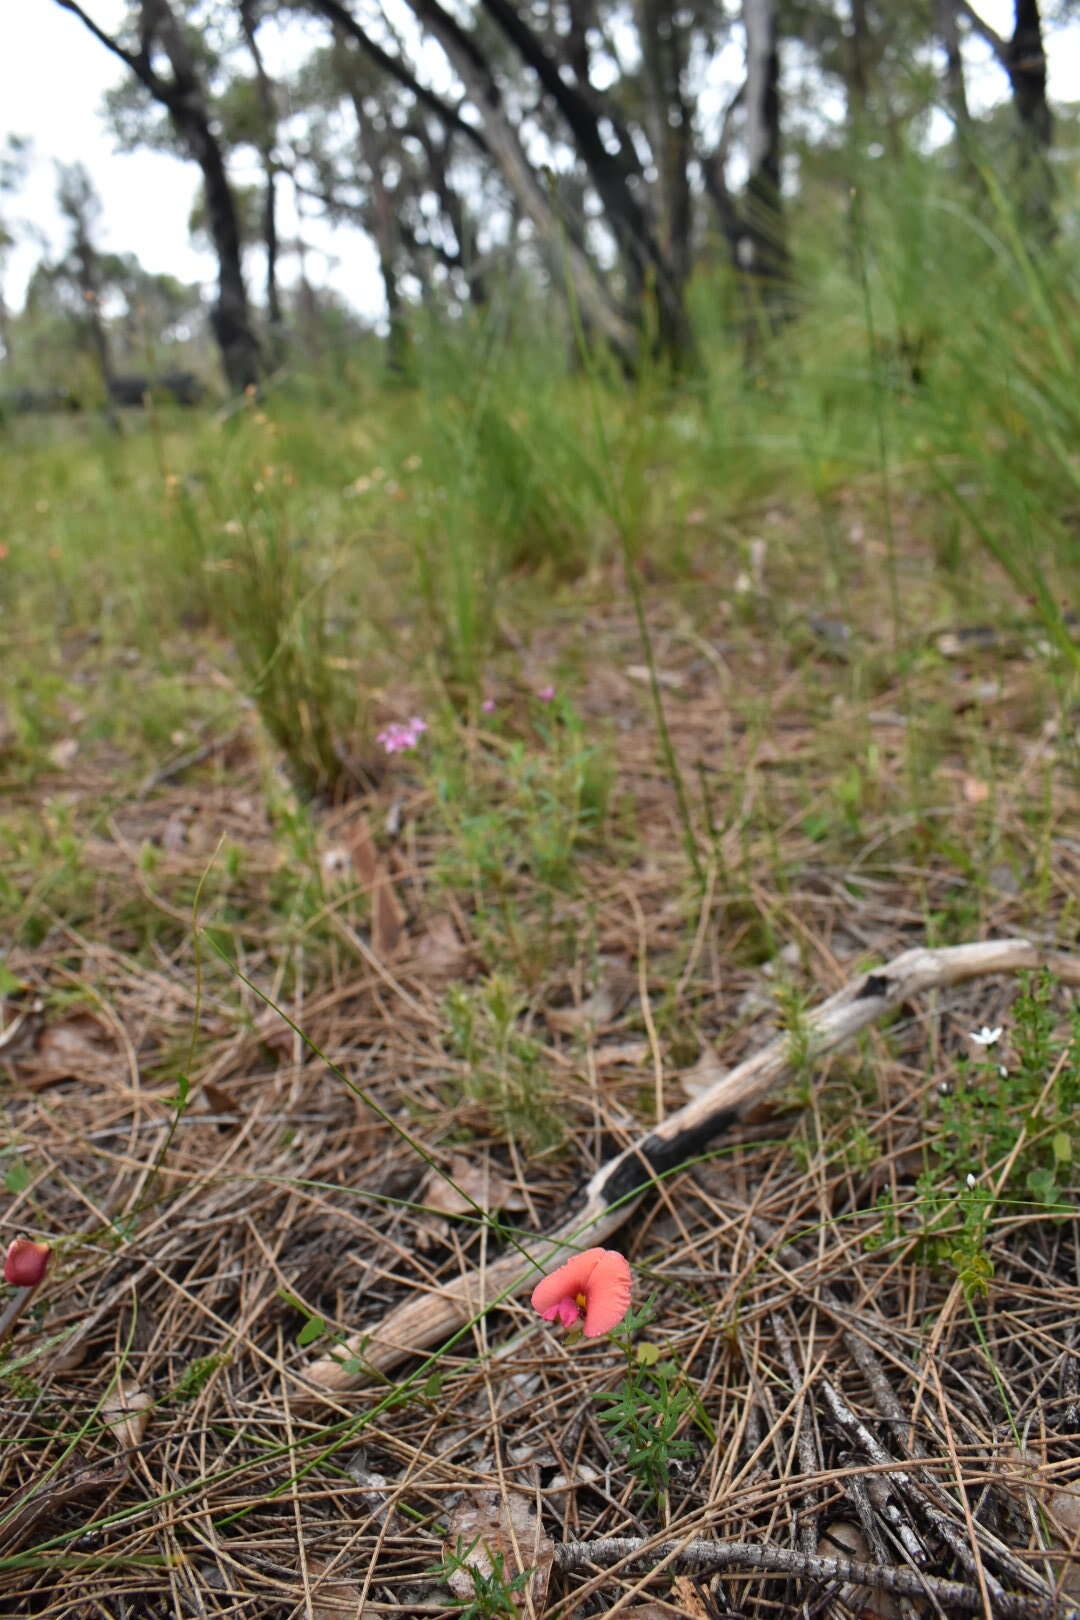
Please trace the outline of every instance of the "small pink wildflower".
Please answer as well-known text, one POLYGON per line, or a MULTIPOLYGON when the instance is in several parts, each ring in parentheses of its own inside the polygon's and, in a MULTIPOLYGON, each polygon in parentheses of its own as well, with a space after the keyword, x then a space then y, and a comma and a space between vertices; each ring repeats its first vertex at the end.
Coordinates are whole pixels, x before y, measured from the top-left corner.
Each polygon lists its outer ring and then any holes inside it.
POLYGON ((480 706, 482 712, 486 714, 490 714, 494 712, 496 707, 495 699, 489 697, 484 699, 480 706))
POLYGON ((538 700, 544 703, 549 703, 554 699, 556 690, 554 685, 548 683, 537 691, 538 700))
POLYGON ((541 1281, 532 1292, 531 1303, 545 1321, 559 1320, 564 1327, 573 1327, 583 1316, 585 1337, 596 1337, 608 1332, 621 1321, 629 1309, 631 1296, 631 1274, 629 1264, 621 1254, 601 1248, 592 1248, 574 1257, 541 1281))
POLYGON ((428 729, 427 721, 415 716, 406 722, 393 722, 389 724, 378 733, 376 739, 388 754, 410 750, 416 746, 420 738, 428 729))
POLYGON ((8 1246, 4 1266, 4 1280, 7 1284, 22 1287, 34 1288, 43 1280, 51 1257, 51 1247, 46 1243, 39 1243, 23 1238, 17 1238, 8 1246))

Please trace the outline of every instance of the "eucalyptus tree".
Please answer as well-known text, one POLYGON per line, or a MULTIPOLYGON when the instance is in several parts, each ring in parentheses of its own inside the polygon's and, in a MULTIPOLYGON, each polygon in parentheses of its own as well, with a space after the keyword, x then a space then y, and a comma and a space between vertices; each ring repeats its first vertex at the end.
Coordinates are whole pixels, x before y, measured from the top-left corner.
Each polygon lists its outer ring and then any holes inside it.
POLYGON ((106 273, 96 239, 102 212, 100 199, 84 165, 58 165, 57 203, 69 230, 69 243, 66 255, 53 266, 54 280, 68 279, 75 290, 79 324, 87 335, 98 369, 106 411, 111 414, 111 399, 114 376, 110 339, 104 308, 106 273))
POLYGON ((529 156, 514 97, 505 95, 494 65, 493 54, 477 31, 466 27, 434 0, 407 0, 425 39, 439 43, 460 87, 456 105, 427 86, 398 41, 383 44, 340 0, 308 0, 308 8, 325 16, 382 70, 412 95, 419 109, 434 115, 487 157, 498 169, 516 205, 554 257, 563 259, 579 308, 608 341, 628 357, 636 350, 636 329, 581 242, 579 230, 568 228, 556 205, 544 169, 529 156))
POLYGON ((335 17, 331 23, 331 41, 312 52, 284 86, 298 125, 290 144, 290 173, 301 197, 318 202, 328 219, 361 227, 375 246, 389 322, 388 359, 392 369, 403 369, 408 352, 409 304, 416 296, 451 313, 465 303, 482 307, 487 295, 486 273, 492 260, 505 252, 510 225, 504 188, 474 138, 462 136, 453 107, 445 103, 445 117, 379 64, 335 17))
POLYGON ((10 367, 14 356, 11 317, 4 295, 3 281, 8 255, 15 246, 24 230, 9 211, 9 203, 25 183, 31 158, 31 144, 27 138, 9 133, 0 155, 0 343, 5 367, 10 367))
MULTIPOLYGON (((278 162, 275 150, 279 117, 279 100, 276 87, 266 67, 258 38, 262 12, 257 0, 239 0, 238 13, 243 36, 253 65, 252 98, 256 115, 252 120, 252 139, 259 153, 263 174, 262 237, 265 254, 265 292, 269 350, 272 362, 277 363, 283 358, 285 345, 284 323, 278 281, 278 257, 277 196, 278 162)), ((236 87, 242 87, 244 81, 238 79, 236 87)))
POLYGON ((100 27, 76 0, 56 0, 58 5, 74 14, 102 45, 125 64, 151 104, 163 110, 184 153, 198 164, 202 177, 210 234, 218 260, 218 288, 210 319, 229 387, 239 392, 257 381, 261 367, 260 350, 254 329, 242 265, 241 238, 233 194, 227 170, 227 156, 216 121, 209 86, 205 20, 196 13, 181 12, 173 0, 136 0, 116 35, 100 27))
POLYGON ((303 116, 304 132, 294 143, 290 173, 298 193, 317 201, 328 219, 363 229, 375 245, 389 325, 387 356, 391 370, 404 371, 408 352, 408 324, 403 293, 402 210, 404 205, 405 163, 395 125, 393 105, 398 87, 375 70, 369 60, 355 52, 346 33, 334 23, 332 43, 314 50, 288 83, 290 105, 303 116))
POLYGON ((67 229, 67 241, 58 252, 43 254, 31 276, 23 310, 13 321, 26 362, 22 369, 28 381, 43 377, 63 386, 74 396, 97 395, 109 415, 126 381, 131 392, 132 373, 156 374, 169 367, 171 351, 188 346, 203 308, 200 289, 171 275, 147 271, 132 253, 107 251, 101 245, 102 204, 83 164, 57 164, 57 204, 67 229), (87 376, 85 367, 71 365, 72 351, 87 356, 96 379, 87 376))
POLYGON ((1056 232, 1055 207, 1056 188, 1050 158, 1054 122, 1047 95, 1047 61, 1039 0, 1014 0, 1012 34, 1005 35, 992 28, 968 0, 941 0, 976 35, 988 46, 1008 78, 1015 117, 1014 158, 1010 178, 1017 208, 1035 244, 1051 242, 1056 232))
POLYGON ((498 172, 513 212, 526 223, 556 282, 567 286, 583 324, 615 348, 632 369, 649 343, 678 365, 693 351, 685 295, 702 235, 701 198, 709 198, 740 275, 775 288, 782 283, 788 261, 781 201, 780 0, 744 0, 738 26, 746 42, 746 78, 714 138, 708 137, 701 99, 711 53, 729 42, 736 27, 721 0, 464 0, 452 9, 441 0, 401 0, 416 22, 411 34, 359 17, 347 0, 302 0, 411 99, 425 131, 429 170, 438 175, 434 130, 469 150, 479 166, 498 172), (441 47, 454 89, 435 91, 430 78, 430 45, 441 47), (727 172, 734 141, 741 140, 750 180, 742 189, 729 183, 727 172))

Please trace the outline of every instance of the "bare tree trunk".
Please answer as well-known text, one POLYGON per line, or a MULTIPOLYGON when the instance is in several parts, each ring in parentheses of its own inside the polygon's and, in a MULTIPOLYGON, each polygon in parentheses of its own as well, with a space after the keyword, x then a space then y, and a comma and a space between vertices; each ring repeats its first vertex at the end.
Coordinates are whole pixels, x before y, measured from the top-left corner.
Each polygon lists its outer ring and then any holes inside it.
POLYGON ((705 189, 716 210, 720 228, 728 244, 747 307, 743 322, 747 361, 754 364, 762 332, 777 325, 786 314, 789 264, 781 192, 781 106, 779 72, 778 0, 743 0, 747 69, 745 82, 726 107, 716 148, 702 162, 705 189), (727 184, 726 169, 736 114, 744 109, 744 134, 749 176, 741 197, 734 195, 727 184))
MULTIPOLYGON (((606 221, 619 247, 625 269, 630 317, 640 329, 646 325, 645 295, 655 301, 657 341, 661 352, 678 364, 690 342, 683 300, 683 287, 661 248, 646 211, 630 183, 630 176, 639 172, 638 161, 629 159, 624 142, 613 152, 604 139, 595 95, 585 94, 568 81, 557 58, 549 52, 512 0, 482 0, 483 9, 492 17, 561 113, 602 205, 606 221)), ((653 61, 663 81, 669 116, 677 116, 681 95, 681 71, 673 70, 672 61, 677 59, 680 37, 668 0, 644 0, 652 31, 653 61)), ((663 143, 656 155, 658 166, 664 162, 663 143)))
POLYGON ((1011 39, 1006 39, 984 21, 968 0, 950 0, 956 14, 964 17, 974 32, 988 44, 1009 79, 1018 126, 1014 185, 1017 209, 1035 243, 1046 246, 1056 236, 1055 205, 1056 186, 1049 159, 1054 125, 1046 94, 1047 66, 1038 0, 1014 0, 1014 29, 1011 39))
POLYGON ((5 367, 9 368, 13 365, 14 355, 10 312, 3 296, 2 288, 0 288, 0 348, 3 352, 3 362, 5 367))
POLYGON ((587 86, 590 81, 590 53, 588 41, 588 31, 595 21, 595 0, 569 0, 568 9, 567 60, 581 86, 587 86))
POLYGON ((1044 242, 1052 241, 1056 230, 1054 214, 1055 185, 1049 159, 1053 130, 1052 116, 1046 96, 1047 64, 1042 35, 1038 0, 1015 0, 1015 30, 1007 48, 1006 62, 1020 129, 1018 176, 1018 199, 1021 212, 1035 238, 1044 242))
POLYGON ((257 385, 260 372, 259 347, 252 326, 242 267, 240 237, 233 200, 220 148, 208 129, 200 125, 189 133, 189 144, 202 169, 209 225, 219 264, 218 296, 211 314, 211 325, 221 353, 223 367, 229 388, 238 393, 257 385))
POLYGON ((404 378, 408 375, 410 342, 408 325, 394 261, 386 256, 380 249, 378 256, 387 309, 388 324, 386 354, 386 367, 393 378, 404 378))
POLYGON ((672 317, 685 329, 675 339, 681 348, 689 343, 689 333, 682 313, 691 261, 692 203, 689 176, 692 141, 692 113, 685 94, 686 40, 669 0, 638 0, 638 31, 641 44, 648 111, 649 135, 657 170, 659 252, 671 284, 672 317))
POLYGON ((278 245, 277 222, 277 169, 274 158, 277 118, 273 86, 265 68, 258 42, 254 0, 240 0, 239 10, 242 28, 255 70, 255 81, 260 110, 259 148, 264 178, 263 215, 263 238, 266 261, 266 296, 269 352, 272 366, 279 365, 285 355, 285 330, 277 278, 278 245))
POLYGON ((517 132, 507 113, 497 83, 487 63, 470 38, 436 0, 408 0, 419 22, 439 41, 483 119, 486 144, 523 213, 529 217, 552 255, 563 262, 582 316, 632 365, 636 357, 638 334, 634 326, 611 296, 583 249, 566 230, 521 145, 517 132))
POLYGON ((869 60, 869 25, 865 0, 851 0, 851 29, 848 37, 847 90, 849 131, 856 142, 865 137, 870 83, 869 60))
POLYGON ((103 284, 98 254, 92 238, 93 221, 100 208, 90 177, 80 163, 59 168, 58 204, 71 229, 71 256, 74 262, 76 284, 81 296, 83 316, 102 384, 103 408, 106 419, 113 431, 119 432, 120 426, 114 407, 114 372, 109 335, 105 323, 102 305, 103 284))
POLYGON ((210 318, 228 384, 237 393, 257 383, 260 369, 259 346, 253 330, 242 268, 240 234, 222 148, 215 134, 205 92, 188 41, 167 0, 140 0, 140 50, 131 52, 95 24, 76 0, 55 0, 64 9, 71 11, 108 50, 121 59, 168 113, 185 148, 202 171, 208 222, 219 265, 218 297, 210 318), (157 48, 165 52, 173 78, 162 79, 153 62, 157 48))
POLYGON ((935 0, 935 26, 946 56, 946 65, 944 79, 946 103, 952 116, 958 140, 970 129, 971 117, 968 103, 960 37, 955 8, 951 0, 935 0))
POLYGON ((966 83, 958 18, 953 0, 935 0, 935 28, 945 55, 944 89, 945 103, 953 123, 953 137, 959 171, 967 187, 976 199, 985 199, 986 190, 976 159, 973 125, 966 90, 966 83))
POLYGON ((776 327, 785 312, 789 264, 781 191, 781 113, 779 65, 778 0, 742 0, 747 52, 746 109, 746 144, 749 173, 741 215, 741 227, 735 255, 753 305, 751 316, 760 313, 768 327, 776 327))
POLYGON ((242 265, 241 240, 234 200, 228 178, 222 148, 214 132, 208 105, 188 43, 167 0, 142 0, 144 20, 150 34, 157 33, 175 78, 167 106, 179 134, 202 171, 208 223, 219 264, 218 297, 210 319, 221 354, 227 382, 236 393, 257 385, 260 369, 259 347, 252 325, 242 265))
POLYGON ((102 383, 107 409, 111 404, 114 369, 112 363, 109 339, 102 312, 102 289, 97 263, 97 256, 80 222, 76 226, 74 250, 78 268, 78 283, 83 302, 85 318, 102 383))
POLYGON ((371 181, 371 215, 374 226, 373 231, 387 308, 388 328, 386 356, 388 371, 397 376, 404 376, 408 371, 409 332, 399 285, 398 271, 401 243, 394 200, 384 180, 384 152, 366 111, 356 75, 350 71, 345 36, 339 25, 334 25, 334 56, 337 73, 349 96, 356 121, 359 147, 371 181))
POLYGON ((317 296, 308 276, 307 261, 307 247, 304 237, 305 224, 302 195, 294 180, 294 204, 297 220, 297 234, 295 246, 299 269, 297 304, 305 356, 310 356, 317 366, 321 360, 322 352, 322 339, 318 301, 317 296))
POLYGON ((434 140, 419 121, 412 129, 424 148, 434 188, 444 215, 457 243, 457 267, 465 279, 470 303, 474 309, 485 309, 490 301, 487 282, 481 269, 476 227, 470 210, 449 177, 449 156, 452 132, 447 132, 441 144, 434 140))

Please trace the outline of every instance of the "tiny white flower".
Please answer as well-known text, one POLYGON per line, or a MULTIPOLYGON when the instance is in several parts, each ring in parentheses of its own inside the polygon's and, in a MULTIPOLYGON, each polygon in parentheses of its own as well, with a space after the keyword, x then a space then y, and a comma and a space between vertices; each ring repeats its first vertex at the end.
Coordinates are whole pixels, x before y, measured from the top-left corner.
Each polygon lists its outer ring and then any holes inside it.
POLYGON ((971 1032, 969 1037, 973 1042, 982 1047, 990 1047, 998 1042, 1003 1032, 1003 1027, 997 1026, 992 1029, 985 1025, 979 1031, 971 1032))
POLYGON ((998 1065, 998 1071, 1000 1078, 1007 1078, 1009 1071, 1005 1065, 998 1065))
POLYGON ((941 1096, 949 1096, 950 1088, 947 1082, 941 1082, 938 1086, 938 1091, 941 1096))
POLYGON ((974 1189, 977 1183, 975 1175, 969 1172, 966 1177, 966 1185, 969 1190, 974 1189))

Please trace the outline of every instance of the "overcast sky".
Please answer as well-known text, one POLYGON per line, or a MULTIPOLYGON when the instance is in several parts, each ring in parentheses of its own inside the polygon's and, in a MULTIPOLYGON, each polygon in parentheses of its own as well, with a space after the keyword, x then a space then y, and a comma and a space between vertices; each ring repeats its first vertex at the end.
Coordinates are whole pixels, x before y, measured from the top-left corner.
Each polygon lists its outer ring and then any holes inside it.
MULTIPOLYGON (((56 161, 85 163, 104 203, 102 247, 134 253, 149 271, 168 271, 186 280, 210 280, 215 264, 208 253, 195 251, 188 239, 187 222, 200 180, 194 164, 154 153, 118 154, 101 112, 103 93, 127 72, 86 30, 77 18, 50 0, 6 0, 0 55, 0 139, 12 132, 32 138, 35 157, 28 185, 7 208, 11 218, 37 226, 54 248, 63 237, 54 201, 56 161)), ((359 232, 343 229, 335 232, 309 221, 304 236, 323 257, 311 265, 312 276, 338 288, 364 314, 380 313, 382 297, 373 248, 359 232)), ((1070 100, 1080 95, 1080 26, 1050 39, 1051 97, 1070 100)), ((976 105, 1001 98, 1008 92, 1004 77, 982 45, 972 50, 972 98, 976 105)), ((17 306, 38 251, 28 243, 12 253, 4 278, 5 297, 17 306)), ((125 10, 124 0, 83 0, 86 10, 105 30, 114 30, 125 10)), ((1012 0, 978 0, 980 13, 1001 33, 1011 29, 1012 0)), ((265 44, 271 70, 282 49, 267 29, 265 44)), ((286 213, 281 230, 287 238, 296 224, 286 213)), ((303 37, 293 34, 288 53, 294 58, 303 37)), ((293 264, 284 262, 283 280, 293 280, 293 264)))

